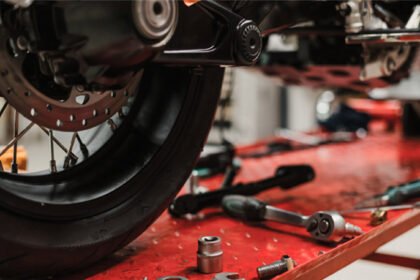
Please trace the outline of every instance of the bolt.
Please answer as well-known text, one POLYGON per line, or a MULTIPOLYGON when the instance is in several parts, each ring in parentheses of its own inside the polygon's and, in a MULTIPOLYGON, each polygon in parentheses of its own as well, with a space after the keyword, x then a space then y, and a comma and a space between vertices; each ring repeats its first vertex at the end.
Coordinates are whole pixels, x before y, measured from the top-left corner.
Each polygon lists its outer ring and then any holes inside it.
POLYGON ((286 255, 282 257, 282 259, 271 264, 258 267, 257 270, 258 278, 261 279, 270 279, 276 276, 284 273, 288 271, 289 270, 293 269, 296 264, 294 260, 288 256, 286 255))
POLYGON ((29 43, 25 36, 19 36, 16 40, 16 45, 19 50, 23 51, 27 51, 29 48, 29 43))

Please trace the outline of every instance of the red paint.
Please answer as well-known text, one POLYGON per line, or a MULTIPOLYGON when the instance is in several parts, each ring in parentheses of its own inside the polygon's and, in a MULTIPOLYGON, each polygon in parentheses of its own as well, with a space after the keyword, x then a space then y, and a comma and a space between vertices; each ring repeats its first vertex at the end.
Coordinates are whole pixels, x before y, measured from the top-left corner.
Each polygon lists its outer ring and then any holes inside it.
MULTIPOLYGON (((74 278, 90 276, 92 280, 111 279, 155 279, 162 276, 175 275, 183 275, 191 279, 212 279, 212 275, 201 275, 195 272, 196 261, 197 239, 203 235, 217 235, 223 239, 225 271, 233 271, 238 272, 247 279, 254 279, 256 267, 280 259, 282 255, 287 254, 294 258, 299 264, 294 273, 299 274, 299 267, 311 267, 310 262, 316 262, 320 254, 338 254, 341 248, 363 246, 363 237, 354 240, 354 246, 349 243, 337 246, 328 246, 314 242, 303 229, 275 223, 267 223, 263 226, 245 224, 227 217, 218 209, 212 209, 193 220, 174 220, 166 212, 139 238, 107 260, 74 278)), ((350 208, 354 203, 386 189, 387 186, 418 178, 420 174, 420 141, 402 140, 397 136, 370 136, 356 143, 331 145, 258 159, 244 160, 242 169, 236 181, 251 181, 272 175, 279 165, 307 163, 313 165, 317 173, 317 177, 315 181, 289 191, 284 191, 277 189, 263 193, 258 198, 282 208, 308 214, 321 210, 350 208)), ((367 232, 373 229, 369 226, 368 214, 347 220, 360 226, 367 232)), ((201 182, 204 185, 214 187, 220 185, 221 177, 201 182)), ((389 213, 390 223, 398 224, 397 217, 407 211, 389 213)))

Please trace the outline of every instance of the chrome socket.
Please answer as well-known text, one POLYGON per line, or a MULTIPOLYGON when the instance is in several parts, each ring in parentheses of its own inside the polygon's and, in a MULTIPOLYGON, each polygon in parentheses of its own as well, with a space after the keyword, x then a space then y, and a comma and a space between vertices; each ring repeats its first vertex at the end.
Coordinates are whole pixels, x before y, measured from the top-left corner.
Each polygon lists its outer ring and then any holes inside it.
POLYGON ((221 238, 216 236, 204 236, 198 240, 197 263, 198 272, 207 274, 212 273, 217 273, 223 271, 223 255, 221 238))
POLYGON ((133 18, 136 27, 142 37, 155 43, 155 46, 162 46, 170 40, 175 30, 178 20, 178 1, 174 0, 137 0, 133 2, 133 18))

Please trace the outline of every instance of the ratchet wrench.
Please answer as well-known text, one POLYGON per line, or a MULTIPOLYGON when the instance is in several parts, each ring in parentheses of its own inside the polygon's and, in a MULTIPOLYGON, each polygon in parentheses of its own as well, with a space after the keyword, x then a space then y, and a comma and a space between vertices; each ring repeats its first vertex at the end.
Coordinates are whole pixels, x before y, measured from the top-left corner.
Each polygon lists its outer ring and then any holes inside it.
POLYGON ((222 207, 226 213, 233 217, 248 221, 262 221, 269 220, 305 228, 315 240, 325 242, 339 242, 344 239, 353 237, 363 233, 360 228, 347 222, 338 212, 328 211, 319 211, 310 216, 303 215, 271 206, 254 198, 237 195, 230 195, 223 198, 222 203, 222 207))

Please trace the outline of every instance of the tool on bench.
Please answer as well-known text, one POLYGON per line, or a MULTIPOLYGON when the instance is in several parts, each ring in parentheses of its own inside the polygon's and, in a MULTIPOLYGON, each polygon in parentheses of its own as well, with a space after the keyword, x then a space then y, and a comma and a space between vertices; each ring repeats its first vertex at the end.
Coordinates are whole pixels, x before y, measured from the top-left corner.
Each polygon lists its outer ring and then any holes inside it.
POLYGON ((169 211, 171 215, 177 217, 188 214, 195 214, 206 207, 219 206, 224 196, 233 194, 250 195, 255 195, 261 192, 278 186, 282 189, 286 190, 315 179, 315 172, 311 166, 307 165, 291 165, 289 166, 283 166, 278 168, 274 176, 270 178, 255 182, 247 183, 240 183, 228 188, 218 190, 196 195, 190 194, 184 195, 176 198, 170 206, 169 211))
POLYGON ((343 215, 355 213, 371 212, 375 211, 379 209, 380 210, 386 211, 397 210, 416 209, 420 208, 420 202, 416 202, 418 203, 411 204, 397 205, 391 206, 373 207, 361 208, 346 210, 339 211, 339 213, 343 215))
POLYGON ((227 167, 222 185, 221 186, 222 189, 227 188, 229 188, 233 186, 233 182, 241 168, 241 166, 242 164, 240 159, 238 158, 234 158, 231 166, 227 167))
POLYGON ((206 145, 206 146, 197 163, 194 169, 197 171, 200 177, 208 177, 224 173, 228 167, 232 166, 236 153, 235 146, 228 141, 224 140, 222 144, 214 145, 206 145))
POLYGON ((240 275, 236 272, 222 272, 224 273, 220 273, 216 274, 213 280, 245 280, 245 278, 240 277, 240 275))
POLYGON ((306 216, 293 212, 288 211, 268 205, 254 198, 237 195, 231 195, 223 198, 222 205, 225 212, 233 217, 242 219, 248 221, 263 221, 267 220, 279 222, 307 228, 306 229, 315 240, 326 242, 339 242, 346 238, 351 238, 363 233, 359 227, 346 222, 342 216, 336 212, 319 211, 310 216, 306 216))
POLYGON ((373 226, 377 226, 382 224, 387 221, 388 217, 388 212, 394 210, 400 210, 413 209, 420 208, 420 202, 418 202, 414 204, 398 205, 394 206, 374 207, 366 208, 355 209, 345 210, 339 211, 339 213, 345 216, 351 214, 359 213, 370 212, 370 225, 373 226))
POLYGON ((384 223, 388 220, 388 212, 379 208, 377 209, 371 213, 370 218, 370 225, 373 226, 378 226, 384 223))
POLYGON ((198 242, 197 259, 197 268, 200 273, 206 273, 204 274, 213 273, 217 273, 223 271, 223 257, 222 242, 220 237, 216 236, 206 236, 199 238, 198 242))
POLYGON ((296 265, 296 262, 291 258, 287 255, 284 255, 281 260, 275 262, 270 264, 261 266, 257 268, 257 272, 259 280, 260 279, 271 279, 276 276, 284 273, 288 271, 293 269, 296 265))
POLYGON ((420 198, 420 180, 416 180, 408 183, 403 184, 389 187, 387 191, 382 194, 373 197, 363 201, 357 204, 355 208, 357 209, 361 208, 374 207, 389 206, 398 205, 403 203, 411 199, 420 198))
POLYGON ((276 135, 285 139, 303 144, 309 146, 318 146, 333 143, 345 143, 352 142, 358 139, 357 134, 350 132, 334 132, 327 135, 312 135, 291 130, 287 129, 280 129, 276 134, 276 135))
POLYGON ((266 144, 265 147, 264 151, 260 151, 248 153, 243 153, 238 155, 239 157, 244 159, 251 158, 260 158, 270 156, 276 154, 293 151, 295 149, 289 141, 285 142, 284 140, 282 141, 276 140, 278 141, 273 141, 266 144))

